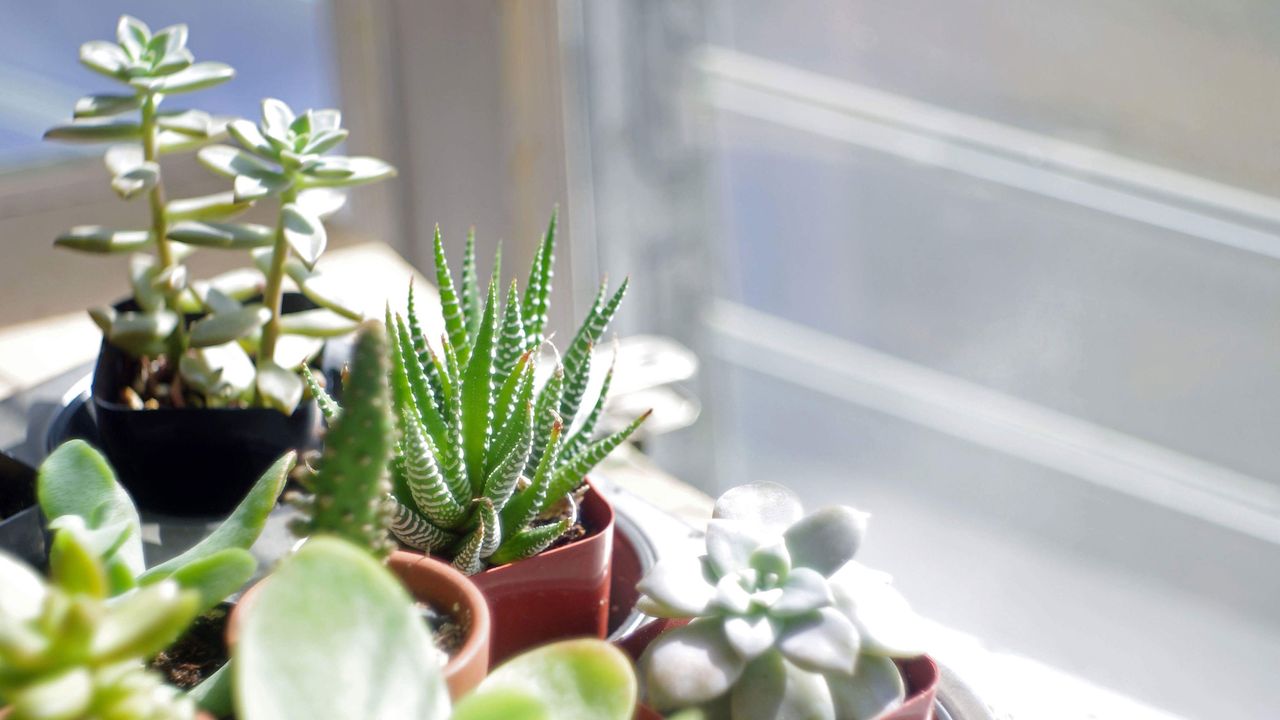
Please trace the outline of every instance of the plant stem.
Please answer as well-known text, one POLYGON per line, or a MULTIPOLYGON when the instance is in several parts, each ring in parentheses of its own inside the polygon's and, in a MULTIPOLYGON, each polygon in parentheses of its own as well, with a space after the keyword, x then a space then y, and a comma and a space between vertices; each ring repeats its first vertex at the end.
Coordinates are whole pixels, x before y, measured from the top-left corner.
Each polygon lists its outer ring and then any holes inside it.
POLYGON ((271 313, 271 318, 263 328, 258 355, 259 363, 264 359, 273 359, 279 332, 282 309, 283 284, 285 265, 289 252, 289 246, 285 237, 283 207, 296 201, 298 192, 295 183, 291 183, 289 187, 280 194, 280 206, 271 261, 267 275, 263 301, 271 313))
MULTIPOLYGON (((151 224, 150 231, 153 237, 160 274, 170 269, 176 264, 167 236, 167 219, 165 209, 165 198, 162 179, 154 184, 149 193, 151 224)), ((157 124, 157 99, 155 93, 146 93, 141 110, 141 128, 144 161, 158 163, 159 153, 159 130, 157 124)), ((167 341, 169 360, 175 371, 186 348, 185 325, 181 318, 180 304, 177 299, 181 292, 166 292, 165 295, 169 310, 179 314, 179 321, 167 341)))

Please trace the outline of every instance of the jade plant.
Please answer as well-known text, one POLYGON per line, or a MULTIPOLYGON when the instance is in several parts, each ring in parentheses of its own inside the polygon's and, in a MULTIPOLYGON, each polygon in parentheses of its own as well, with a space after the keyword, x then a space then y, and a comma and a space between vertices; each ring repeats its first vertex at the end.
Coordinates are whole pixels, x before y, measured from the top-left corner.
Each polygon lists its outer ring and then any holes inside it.
POLYGON ((45 138, 79 142, 111 142, 105 157, 115 191, 126 199, 147 197, 149 223, 145 229, 114 229, 96 225, 78 226, 57 239, 57 246, 98 254, 129 253, 134 308, 99 307, 89 311, 110 344, 139 360, 137 377, 125 383, 120 399, 135 407, 182 406, 210 407, 255 405, 292 413, 303 397, 303 384, 295 371, 314 357, 325 338, 350 332, 361 318, 313 266, 328 242, 322 219, 342 206, 341 188, 376 181, 395 174, 391 166, 372 158, 325 155, 348 137, 337 110, 309 110, 296 116, 282 101, 265 100, 261 125, 242 119, 215 118, 204 112, 160 110, 167 96, 201 89, 229 80, 235 73, 227 64, 192 61, 185 24, 152 32, 142 21, 123 15, 117 29, 117 42, 95 41, 82 45, 80 59, 87 67, 127 86, 127 94, 88 95, 77 103, 73 122, 50 129, 45 138), (161 155, 199 148, 198 159, 211 170, 234 179, 231 190, 195 198, 167 199, 160 162, 161 155), (191 280, 182 261, 200 247, 252 252, 253 268, 205 281, 191 280), (279 201, 274 227, 228 221, 268 197, 279 201), (281 303, 287 279, 319 308, 285 316, 281 303), (229 133, 243 148, 211 143, 229 133))
POLYGON ((96 547, 101 543, 123 543, 125 539, 70 523, 56 531, 50 549, 48 582, 8 555, 0 553, 0 706, 9 705, 8 720, 189 720, 195 716, 195 703, 175 688, 165 685, 161 676, 145 668, 145 661, 175 640, 200 611, 200 595, 165 579, 121 598, 112 599, 112 571, 99 557, 96 547))
POLYGON ((717 501, 706 535, 706 554, 699 558, 662 559, 640 583, 640 610, 664 618, 690 618, 693 622, 659 636, 640 659, 640 671, 648 702, 661 712, 696 707, 712 719, 755 720, 792 717, 862 720, 876 717, 902 703, 906 687, 893 659, 920 655, 911 612, 884 576, 851 561, 864 536, 867 515, 843 506, 824 508, 805 517, 797 497, 784 487, 768 482, 731 489, 717 501))
MULTIPOLYGON (((483 302, 476 277, 474 234, 468 238, 459 289, 448 266, 438 228, 434 240, 434 256, 445 330, 438 349, 427 343, 410 285, 407 318, 387 312, 386 324, 391 356, 391 386, 400 434, 392 465, 393 535, 408 547, 449 557, 456 568, 467 574, 536 555, 566 534, 578 519, 574 493, 581 487, 586 473, 641 426, 648 412, 613 434, 595 440, 593 434, 608 394, 612 368, 592 408, 575 423, 586 392, 593 347, 599 342, 626 292, 625 280, 612 294, 604 282, 590 311, 545 385, 535 389, 535 374, 544 337, 551 286, 556 220, 554 216, 536 253, 523 297, 514 280, 501 303, 499 295, 500 257, 495 259, 493 278, 483 302)), ((334 404, 313 388, 331 413, 334 404)))
POLYGON ((632 717, 637 693, 635 675, 625 654, 601 640, 573 640, 537 649, 496 668, 478 688, 452 708, 442 675, 444 660, 408 593, 390 572, 359 547, 338 538, 318 535, 283 562, 247 609, 232 656, 228 690, 222 694, 210 694, 205 709, 222 716, 233 710, 239 720, 314 720, 359 718, 390 720, 626 720, 632 717))
POLYGON ((352 359, 343 388, 345 405, 341 410, 325 395, 309 372, 305 375, 330 417, 330 425, 325 437, 325 449, 313 472, 300 478, 311 495, 291 495, 289 501, 304 513, 291 524, 291 530, 301 537, 324 534, 341 537, 363 547, 379 558, 386 556, 394 547, 387 530, 389 522, 387 497, 390 491, 388 467, 396 437, 388 380, 387 341, 381 322, 367 321, 359 330, 352 359))
POLYGON ((239 506, 209 536, 181 555, 147 569, 144 562, 141 526, 138 512, 104 457, 82 440, 71 440, 56 449, 39 467, 37 491, 40 508, 54 530, 72 528, 89 543, 106 570, 107 593, 111 596, 128 595, 168 580, 196 593, 200 613, 214 606, 249 580, 258 565, 248 550, 262 531, 294 463, 294 453, 286 453, 262 475, 239 506))

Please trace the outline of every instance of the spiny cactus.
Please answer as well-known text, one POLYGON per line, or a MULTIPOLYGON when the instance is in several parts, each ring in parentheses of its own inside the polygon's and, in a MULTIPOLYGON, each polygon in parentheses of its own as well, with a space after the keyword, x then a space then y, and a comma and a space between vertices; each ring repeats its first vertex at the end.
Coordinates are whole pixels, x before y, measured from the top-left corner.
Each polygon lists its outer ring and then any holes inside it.
POLYGON ((199 613, 199 594, 166 579, 110 601, 110 579, 98 551, 123 540, 87 529, 83 523, 67 522, 55 534, 50 553, 50 580, 48 584, 17 561, 0 552, 0 694, 10 707, 9 720, 189 720, 195 716, 194 703, 143 666, 144 661, 174 641, 199 613))
POLYGON ((302 537, 324 533, 342 537, 366 548, 378 556, 386 556, 394 546, 387 534, 390 485, 388 471, 395 435, 388 381, 387 341, 381 324, 370 320, 360 327, 344 391, 345 406, 341 411, 308 374, 308 380, 330 419, 330 427, 325 438, 325 449, 315 472, 305 482, 311 496, 291 498, 291 502, 304 511, 305 517, 295 521, 291 529, 302 537))
POLYGON ((760 483, 732 489, 720 498, 706 534, 706 556, 664 559, 640 582, 640 610, 666 618, 695 618, 691 624, 664 634, 641 657, 640 668, 650 704, 661 711, 700 706, 710 717, 749 720, 783 717, 810 717, 837 720, 870 720, 903 702, 904 683, 891 658, 920 655, 915 619, 885 576, 851 561, 865 531, 866 515, 844 506, 825 508, 805 517, 793 492, 773 483, 760 483))
MULTIPOLYGON (((387 313, 386 323, 391 355, 391 384, 401 436, 392 465, 393 533, 406 546, 451 557, 455 566, 467 574, 533 556, 550 546, 576 523, 577 506, 572 494, 581 486, 586 473, 641 426, 648 412, 621 430, 598 440, 591 439, 606 398, 612 369, 590 412, 573 428, 590 372, 591 350, 603 335, 627 289, 626 281, 610 295, 605 283, 561 363, 540 390, 535 390, 537 355, 543 344, 551 284, 556 220, 554 215, 535 257, 523 299, 514 281, 501 304, 497 268, 483 303, 475 277, 474 239, 468 238, 461 295, 454 284, 438 229, 434 245, 436 272, 446 332, 437 351, 426 342, 410 286, 407 318, 387 313)), ((324 407, 330 402, 318 388, 313 388, 324 407)))

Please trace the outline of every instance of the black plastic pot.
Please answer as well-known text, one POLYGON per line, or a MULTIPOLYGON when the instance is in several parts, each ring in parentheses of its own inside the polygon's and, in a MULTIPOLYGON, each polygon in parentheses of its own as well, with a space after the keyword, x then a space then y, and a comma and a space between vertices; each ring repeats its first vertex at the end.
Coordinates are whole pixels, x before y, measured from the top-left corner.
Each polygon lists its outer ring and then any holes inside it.
POLYGON ((17 557, 33 567, 42 568, 45 561, 45 535, 43 519, 36 504, 35 480, 36 470, 0 451, 0 550, 17 557))
MULTIPOLYGON (((104 341, 95 370, 92 397, 99 442, 128 492, 142 510, 188 517, 225 515, 235 508, 256 480, 280 455, 291 449, 305 450, 318 447, 322 416, 313 400, 304 401, 291 416, 266 408, 166 408, 135 410, 117 401, 121 388, 131 380, 135 360, 104 341)), ((286 294, 283 309, 286 314, 315 308, 314 304, 298 293, 286 294)), ((324 353, 328 355, 334 343, 327 343, 324 353)))

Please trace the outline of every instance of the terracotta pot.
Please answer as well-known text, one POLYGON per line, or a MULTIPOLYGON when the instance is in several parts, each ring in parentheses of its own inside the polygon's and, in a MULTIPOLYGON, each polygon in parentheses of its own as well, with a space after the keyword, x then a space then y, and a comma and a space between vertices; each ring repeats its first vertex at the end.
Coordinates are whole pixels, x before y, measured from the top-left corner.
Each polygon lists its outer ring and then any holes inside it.
MULTIPOLYGON (((491 628, 490 614, 483 597, 469 579, 446 564, 416 553, 399 551, 394 553, 387 565, 416 600, 453 613, 462 612, 469 616, 470 624, 468 636, 462 647, 450 658, 444 669, 444 676, 452 698, 456 699, 472 689, 487 675, 489 665, 491 628)), ((263 583, 270 581, 269 576, 245 592, 229 615, 226 632, 228 648, 234 647, 246 608, 251 607, 263 583)))
MULTIPOLYGON (((876 720, 933 720, 936 697, 940 674, 937 664, 928 655, 910 659, 895 661, 907 686, 907 697, 902 706, 876 720)), ((657 619, 645 625, 633 635, 614 644, 630 654, 633 660, 638 660, 650 643, 665 631, 688 624, 689 620, 657 619)), ((638 705, 635 720, 661 720, 662 716, 644 705, 638 705)))
POLYGON ((580 506, 580 520, 590 531, 586 537, 528 559, 486 570, 470 577, 487 600, 493 622, 491 660, 495 665, 527 649, 556 640, 585 636, 603 638, 607 635, 613 545, 614 513, 611 504, 588 482, 588 490, 580 506))
POLYGON ((397 551, 392 554, 388 566, 399 578, 416 600, 460 618, 465 618, 469 625, 466 641, 450 659, 445 668, 445 678, 452 698, 457 699, 477 686, 488 673, 491 635, 490 613, 484 598, 474 584, 465 576, 446 563, 416 553, 397 551))

